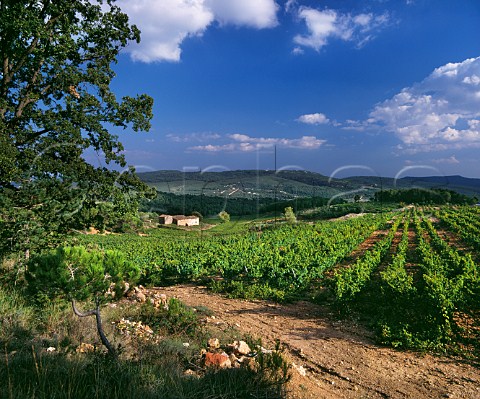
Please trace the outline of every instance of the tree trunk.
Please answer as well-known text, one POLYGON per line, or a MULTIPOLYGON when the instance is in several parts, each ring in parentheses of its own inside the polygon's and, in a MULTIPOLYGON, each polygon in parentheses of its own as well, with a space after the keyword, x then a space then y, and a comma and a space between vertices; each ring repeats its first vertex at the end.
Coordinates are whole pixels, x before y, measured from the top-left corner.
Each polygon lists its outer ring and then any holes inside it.
POLYGON ((103 328, 100 311, 100 305, 98 299, 95 300, 96 308, 92 310, 85 312, 80 312, 76 307, 74 298, 71 301, 73 310, 76 315, 80 317, 85 317, 95 315, 96 319, 96 324, 98 333, 100 337, 102 343, 107 349, 110 356, 116 357, 117 355, 115 350, 104 333, 103 328))

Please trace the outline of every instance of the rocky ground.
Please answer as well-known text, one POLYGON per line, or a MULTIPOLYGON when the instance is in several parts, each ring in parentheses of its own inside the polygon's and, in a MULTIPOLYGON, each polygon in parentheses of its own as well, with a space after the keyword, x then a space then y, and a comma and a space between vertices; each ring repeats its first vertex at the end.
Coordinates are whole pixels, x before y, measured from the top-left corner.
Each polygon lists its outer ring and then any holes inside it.
POLYGON ((159 291, 168 298, 175 297, 190 306, 207 306, 213 313, 213 317, 209 318, 210 323, 235 327, 243 333, 262 339, 265 346, 272 346, 278 338, 286 349, 286 355, 291 363, 293 376, 288 388, 290 398, 450 398, 480 398, 480 368, 458 359, 395 350, 376 345, 370 333, 354 322, 339 321, 330 313, 328 308, 305 302, 281 305, 265 301, 249 301, 230 299, 209 292, 201 287, 184 285, 164 288, 159 291))

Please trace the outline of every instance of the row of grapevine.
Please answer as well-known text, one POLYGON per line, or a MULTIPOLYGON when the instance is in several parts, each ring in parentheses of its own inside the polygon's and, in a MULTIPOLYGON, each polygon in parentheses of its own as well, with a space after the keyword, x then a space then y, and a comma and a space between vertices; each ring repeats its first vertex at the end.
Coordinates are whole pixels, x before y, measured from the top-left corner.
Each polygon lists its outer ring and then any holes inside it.
POLYGON ((390 248, 392 242, 399 225, 402 219, 397 217, 387 235, 381 240, 377 242, 371 250, 366 251, 364 255, 356 261, 357 262, 349 267, 339 269, 333 276, 333 283, 335 295, 338 299, 352 299, 357 293, 361 291, 364 286, 370 279, 371 274, 378 266, 390 248))
POLYGON ((323 294, 333 293, 341 306, 349 299, 349 308, 355 307, 369 317, 378 329, 382 342, 405 347, 431 347, 444 344, 456 331, 457 324, 452 320, 460 312, 466 313, 473 309, 479 309, 480 285, 478 266, 470 254, 450 247, 436 230, 437 218, 441 226, 448 226, 463 240, 475 231, 479 211, 466 208, 429 209, 436 218, 427 217, 422 210, 415 209, 394 213, 364 216, 343 221, 276 225, 259 231, 236 230, 235 234, 215 235, 215 231, 187 232, 160 228, 145 238, 133 235, 85 236, 79 238, 80 243, 99 245, 106 249, 119 249, 142 270, 142 283, 160 285, 178 281, 209 280, 214 287, 237 296, 251 289, 249 297, 291 298, 318 286, 332 286, 332 290, 319 290, 323 294), (388 229, 372 248, 366 251, 348 267, 336 266, 377 230, 388 229), (399 241, 392 256, 387 256, 395 241, 399 241))
POLYGON ((321 278, 325 270, 330 269, 391 217, 391 215, 367 215, 362 217, 340 222, 320 222, 315 224, 285 225, 263 231, 216 237, 212 235, 184 240, 161 240, 157 237, 125 236, 83 237, 81 241, 93 242, 105 248, 121 249, 131 261, 137 264, 143 270, 144 282, 160 285, 170 278, 189 280, 216 275, 226 280, 260 281, 273 287, 292 292, 307 287, 311 281, 321 278))
POLYGON ((463 206, 465 207, 459 207, 443 208, 442 212, 446 212, 452 214, 460 221, 476 230, 480 230, 480 220, 479 216, 480 216, 478 208, 463 206))
POLYGON ((382 280, 386 283, 389 288, 395 292, 402 294, 414 289, 412 285, 413 281, 412 274, 407 273, 407 271, 405 267, 407 258, 407 253, 409 246, 409 224, 411 215, 408 214, 404 216, 402 237, 391 263, 380 273, 382 280))
POLYGON ((342 301, 349 300, 349 304, 366 315, 377 328, 382 342, 398 347, 439 348, 449 342, 459 329, 453 318, 460 312, 467 312, 478 305, 480 283, 478 269, 470 254, 461 252, 451 247, 439 236, 432 219, 419 210, 412 209, 396 219, 389 233, 350 267, 339 270, 332 280, 336 297, 342 301), (402 229, 402 234, 394 255, 390 258, 385 256, 392 244, 396 229, 402 229), (373 278, 374 270, 383 269, 373 278), (409 238, 409 229, 413 235, 409 238), (411 223, 415 229, 410 229, 411 223))
POLYGON ((473 208, 464 207, 458 210, 452 208, 448 209, 444 209, 441 211, 437 211, 436 215, 441 219, 442 223, 454 232, 460 235, 460 236, 465 243, 473 247, 475 250, 480 251, 480 232, 479 219, 476 210, 473 208))
POLYGON ((453 313, 470 302, 476 286, 480 282, 476 265, 468 254, 463 256, 450 247, 438 237, 433 226, 420 215, 415 218, 418 240, 418 245, 417 249, 421 259, 420 265, 422 270, 425 297, 434 311, 432 315, 440 329, 447 335, 451 332, 453 313), (427 225, 427 230, 422 226, 427 225))
POLYGON ((453 278, 459 275, 459 274, 468 273, 475 270, 475 264, 470 253, 460 255, 459 251, 450 246, 446 241, 440 238, 431 220, 427 218, 423 218, 423 225, 429 236, 430 242, 431 245, 440 256, 445 264, 445 272, 449 278, 453 278))

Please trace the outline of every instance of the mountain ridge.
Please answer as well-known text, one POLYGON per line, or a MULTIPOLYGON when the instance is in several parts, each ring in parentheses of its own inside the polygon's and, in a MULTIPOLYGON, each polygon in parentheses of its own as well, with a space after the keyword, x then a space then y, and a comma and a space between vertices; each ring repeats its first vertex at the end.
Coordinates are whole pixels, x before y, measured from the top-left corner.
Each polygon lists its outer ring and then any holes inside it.
POLYGON ((398 178, 375 176, 352 176, 344 178, 332 178, 317 172, 301 170, 244 170, 240 169, 229 171, 203 171, 187 172, 175 170, 161 170, 149 172, 137 173, 141 180, 161 192, 168 192, 178 194, 185 194, 252 198, 273 197, 285 199, 311 196, 328 197, 341 195, 348 199, 353 193, 371 197, 375 191, 389 189, 419 188, 428 189, 444 189, 456 191, 465 195, 480 197, 480 179, 464 177, 460 175, 415 177, 409 176, 398 178))

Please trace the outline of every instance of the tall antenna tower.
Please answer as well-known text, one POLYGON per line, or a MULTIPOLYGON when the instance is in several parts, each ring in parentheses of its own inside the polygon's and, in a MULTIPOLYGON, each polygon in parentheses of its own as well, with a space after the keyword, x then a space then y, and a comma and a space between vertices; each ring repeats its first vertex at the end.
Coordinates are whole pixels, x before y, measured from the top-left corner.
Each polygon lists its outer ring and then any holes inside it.
POLYGON ((277 171, 277 147, 275 144, 274 149, 274 168, 276 174, 277 171))
MULTIPOLYGON (((274 215, 275 221, 274 223, 276 227, 277 221, 277 190, 278 184, 274 183, 275 184, 274 193, 274 215)), ((278 146, 274 145, 274 164, 275 176, 276 178, 277 170, 277 147, 278 146)))

